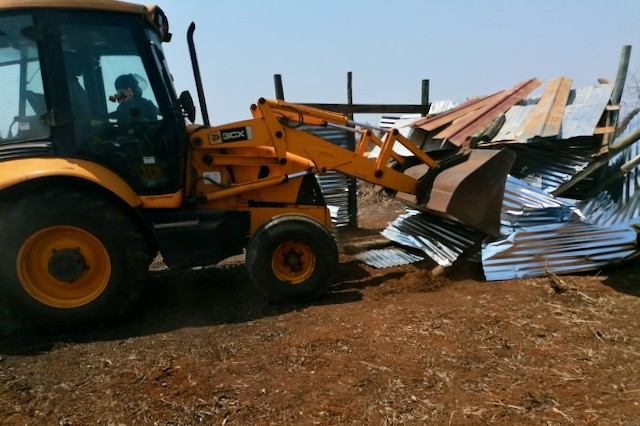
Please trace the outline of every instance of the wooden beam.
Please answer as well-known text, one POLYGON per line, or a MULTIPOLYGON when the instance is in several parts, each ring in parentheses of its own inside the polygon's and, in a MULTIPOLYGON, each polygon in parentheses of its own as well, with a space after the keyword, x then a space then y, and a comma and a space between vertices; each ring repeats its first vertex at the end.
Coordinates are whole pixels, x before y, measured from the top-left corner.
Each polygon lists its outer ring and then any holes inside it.
POLYGON ((615 127, 611 126, 606 126, 608 127, 596 127, 594 130, 594 135, 606 134, 615 132, 615 127))

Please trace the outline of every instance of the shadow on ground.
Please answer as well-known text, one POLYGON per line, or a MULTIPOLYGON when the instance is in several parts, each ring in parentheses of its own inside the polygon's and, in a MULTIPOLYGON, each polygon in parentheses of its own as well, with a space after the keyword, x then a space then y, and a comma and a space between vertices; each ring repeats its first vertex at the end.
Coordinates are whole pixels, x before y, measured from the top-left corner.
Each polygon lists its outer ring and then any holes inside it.
POLYGON ((340 264, 337 283, 324 296, 306 304, 270 304, 251 284, 244 264, 228 265, 174 272, 170 270, 152 271, 149 283, 137 304, 128 315, 117 322, 96 330, 71 333, 47 333, 16 322, 5 310, 0 309, 0 354, 35 354, 48 351, 58 343, 74 343, 115 340, 161 333, 188 327, 197 327, 245 322, 278 315, 316 305, 331 305, 356 302, 362 299, 361 289, 381 285, 386 279, 399 277, 397 273, 372 276, 359 262, 353 261, 340 264))

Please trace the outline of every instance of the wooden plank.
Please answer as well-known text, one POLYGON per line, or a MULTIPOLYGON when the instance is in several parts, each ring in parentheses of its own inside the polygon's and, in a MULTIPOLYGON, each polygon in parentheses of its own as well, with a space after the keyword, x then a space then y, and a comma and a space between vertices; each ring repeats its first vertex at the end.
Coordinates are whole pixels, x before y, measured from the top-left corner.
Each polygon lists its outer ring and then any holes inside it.
POLYGON ((616 128, 612 126, 609 126, 605 127, 596 127, 594 130, 594 135, 606 134, 615 132, 616 128))
POLYGON ((563 115, 568 99, 572 84, 572 80, 564 77, 559 77, 549 81, 540 100, 529 116, 523 128, 522 138, 526 140, 536 137, 551 137, 556 136, 560 133, 563 115))

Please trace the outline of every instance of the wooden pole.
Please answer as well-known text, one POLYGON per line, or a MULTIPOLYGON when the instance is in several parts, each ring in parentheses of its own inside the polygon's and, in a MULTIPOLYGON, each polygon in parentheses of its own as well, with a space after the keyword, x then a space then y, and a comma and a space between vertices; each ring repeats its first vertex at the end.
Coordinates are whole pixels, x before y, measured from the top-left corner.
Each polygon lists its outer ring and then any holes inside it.
MULTIPOLYGON (((357 203, 357 187, 358 183, 356 179, 351 178, 348 183, 348 224, 350 228, 354 229, 358 227, 357 214, 358 214, 357 203)), ((353 74, 351 71, 347 73, 347 106, 351 109, 353 105, 353 74)), ((356 141, 354 133, 350 133, 349 139, 350 149, 355 152, 356 141)), ((355 115, 351 112, 347 115, 349 120, 353 121, 355 115)))
MULTIPOLYGON (((352 76, 353 78, 352 72, 348 72, 347 75, 347 103, 350 108, 352 107, 353 103, 353 95, 352 76)), ((348 117, 352 122, 353 120, 353 113, 349 113, 348 117)))
POLYGON ((625 45, 622 49, 619 67, 613 91, 610 99, 613 105, 619 105, 622 95, 624 87, 626 80, 628 70, 631 51, 631 45, 625 45))

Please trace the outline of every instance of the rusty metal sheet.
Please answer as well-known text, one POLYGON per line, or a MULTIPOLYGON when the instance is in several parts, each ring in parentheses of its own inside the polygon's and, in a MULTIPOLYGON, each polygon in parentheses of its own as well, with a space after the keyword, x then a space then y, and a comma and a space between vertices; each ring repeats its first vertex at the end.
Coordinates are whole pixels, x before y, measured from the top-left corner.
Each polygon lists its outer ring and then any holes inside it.
POLYGON ((419 127, 428 131, 432 131, 449 124, 491 103, 496 101, 504 92, 502 91, 491 95, 472 99, 465 102, 454 108, 442 113, 429 117, 419 119, 412 123, 412 127, 419 127))
MULTIPOLYGON (((563 140, 580 137, 592 137, 602 130, 596 127, 606 108, 611 91, 611 85, 601 85, 570 90, 566 105, 562 117, 562 123, 557 134, 548 139, 563 140)), ((540 139, 524 133, 525 128, 541 100, 537 98, 529 98, 523 100, 509 109, 505 114, 506 120, 499 132, 489 143, 483 143, 480 145, 487 146, 503 141, 536 142, 540 139)))
POLYGON ((523 131, 522 138, 526 140, 536 137, 548 137, 557 136, 560 132, 562 121, 572 85, 572 80, 564 77, 559 77, 548 81, 548 82, 541 98, 529 116, 524 126, 523 131))
POLYGON ((500 95, 495 101, 488 104, 463 118, 434 137, 445 139, 458 146, 462 146, 473 134, 481 130, 522 99, 542 83, 540 80, 534 78, 518 84, 508 91, 500 95))

